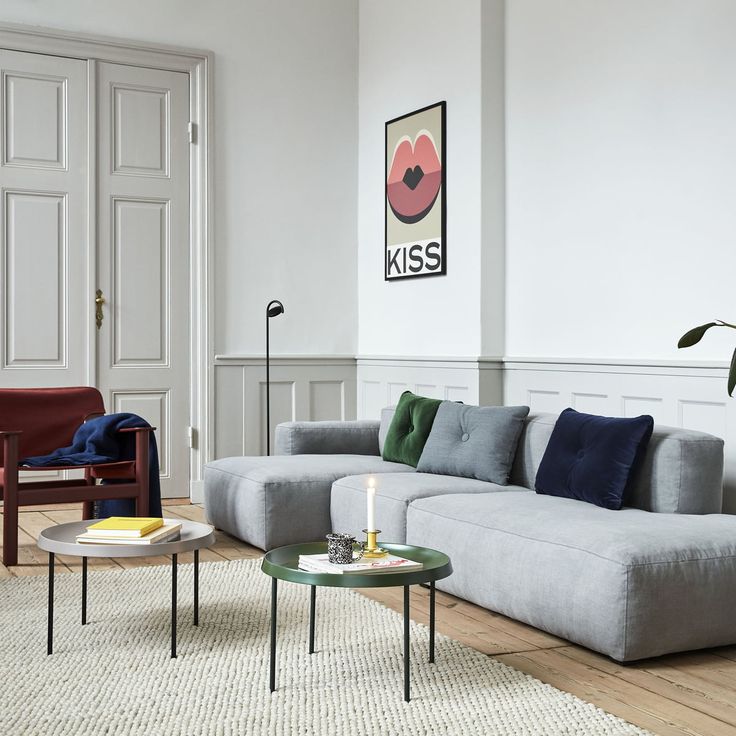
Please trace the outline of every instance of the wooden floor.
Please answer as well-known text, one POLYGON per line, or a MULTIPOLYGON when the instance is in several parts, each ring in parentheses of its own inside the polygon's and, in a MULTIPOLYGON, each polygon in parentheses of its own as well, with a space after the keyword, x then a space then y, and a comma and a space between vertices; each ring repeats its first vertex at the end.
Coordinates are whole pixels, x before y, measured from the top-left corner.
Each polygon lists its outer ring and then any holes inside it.
MULTIPOLYGON (((700 734, 704 736, 736 736, 736 647, 666 657, 625 666, 540 631, 446 594, 437 593, 437 630, 446 635, 616 715, 660 735, 700 734)), ((49 525, 81 519, 80 508, 73 505, 56 505, 20 512, 19 565, 11 568, 0 565, 0 577, 46 574, 47 557, 34 545, 38 533, 49 525)), ((201 551, 200 560, 211 561, 261 557, 262 552, 218 531, 216 544, 210 549, 201 551)), ((154 556, 145 558, 89 559, 91 569, 125 568, 133 566, 167 564, 168 558, 154 556)), ((204 521, 202 509, 183 500, 166 501, 166 516, 204 521)), ((371 589, 360 592, 400 612, 403 605, 402 591, 398 589, 371 589)), ((412 596, 412 618, 427 624, 427 590, 414 586, 412 596)), ((57 556, 60 571, 77 572, 82 568, 78 558, 57 556)), ((189 561, 189 556, 181 555, 182 561, 189 561)))

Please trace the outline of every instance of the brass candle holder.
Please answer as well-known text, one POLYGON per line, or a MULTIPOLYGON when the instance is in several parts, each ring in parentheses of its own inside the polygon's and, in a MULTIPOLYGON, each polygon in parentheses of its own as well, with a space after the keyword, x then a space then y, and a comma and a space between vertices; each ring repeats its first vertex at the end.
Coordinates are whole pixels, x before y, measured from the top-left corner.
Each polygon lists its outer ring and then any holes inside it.
POLYGON ((380 530, 371 530, 364 529, 363 531, 367 536, 367 540, 364 545, 364 550, 363 557, 368 558, 380 558, 389 554, 388 550, 386 550, 378 546, 377 539, 380 530))

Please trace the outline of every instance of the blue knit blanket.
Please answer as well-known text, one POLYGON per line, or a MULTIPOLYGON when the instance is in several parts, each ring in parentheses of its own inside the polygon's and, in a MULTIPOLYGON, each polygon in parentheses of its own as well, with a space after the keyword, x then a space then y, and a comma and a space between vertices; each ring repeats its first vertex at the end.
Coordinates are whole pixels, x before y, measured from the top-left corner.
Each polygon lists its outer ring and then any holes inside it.
MULTIPOLYGON (((47 455, 30 457, 20 460, 20 466, 35 467, 90 465, 135 460, 135 433, 120 433, 119 429, 150 426, 146 421, 137 415, 129 413, 116 413, 90 419, 79 427, 75 433, 70 446, 58 449, 47 455)), ((153 517, 162 517, 160 490, 158 450, 154 432, 149 432, 149 515, 153 517)), ((105 518, 111 516, 135 516, 135 503, 133 499, 101 500, 97 505, 97 518, 105 518)), ((104 484, 124 483, 129 481, 121 480, 103 480, 104 484)))

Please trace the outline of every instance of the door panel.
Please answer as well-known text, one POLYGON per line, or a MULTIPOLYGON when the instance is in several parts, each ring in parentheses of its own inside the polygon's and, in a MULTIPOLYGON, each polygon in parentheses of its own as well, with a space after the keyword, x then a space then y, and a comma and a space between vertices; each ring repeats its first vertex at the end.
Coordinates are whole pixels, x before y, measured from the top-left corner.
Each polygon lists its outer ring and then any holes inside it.
POLYGON ((5 190, 4 195, 6 226, 5 256, 6 360, 9 367, 43 365, 63 368, 67 352, 65 330, 68 293, 64 271, 68 258, 66 236, 67 225, 66 196, 62 194, 5 190), (32 325, 28 316, 33 314, 32 325))
POLYGON ((188 366, 189 324, 189 82, 187 74, 113 64, 98 64, 98 286, 105 296, 104 319, 98 334, 98 382, 111 410, 137 412, 157 427, 161 467, 162 493, 166 496, 189 496, 189 370, 188 366))
POLYGON ((87 120, 86 61, 0 50, 0 385, 7 387, 80 385, 89 382, 88 334, 92 313, 87 281, 88 242, 87 237, 87 120))
POLYGON ((67 77, 25 74, 8 70, 3 75, 3 97, 5 113, 4 162, 9 165, 61 169, 66 167, 67 77))
POLYGON ((170 293, 167 276, 169 272, 169 201, 115 198, 113 202, 113 281, 111 294, 114 298, 115 309, 110 313, 114 347, 113 366, 168 366, 168 334, 170 293))
POLYGON ((136 87, 113 84, 113 118, 114 122, 113 137, 114 159, 113 172, 117 174, 125 174, 169 177, 170 90, 166 89, 155 89, 148 87, 136 87), (145 130, 145 135, 139 135, 141 130, 145 130))

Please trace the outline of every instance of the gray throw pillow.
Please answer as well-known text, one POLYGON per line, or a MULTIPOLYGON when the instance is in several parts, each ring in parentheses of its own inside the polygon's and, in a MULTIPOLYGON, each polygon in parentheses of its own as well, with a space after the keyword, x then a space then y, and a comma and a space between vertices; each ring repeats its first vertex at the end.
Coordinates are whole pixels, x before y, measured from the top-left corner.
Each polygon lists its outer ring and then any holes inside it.
POLYGON ((417 466, 418 472, 423 472, 473 478, 503 485, 507 484, 518 443, 529 408, 525 406, 501 407, 481 407, 458 404, 451 402, 443 402, 438 409, 432 428, 417 466))

